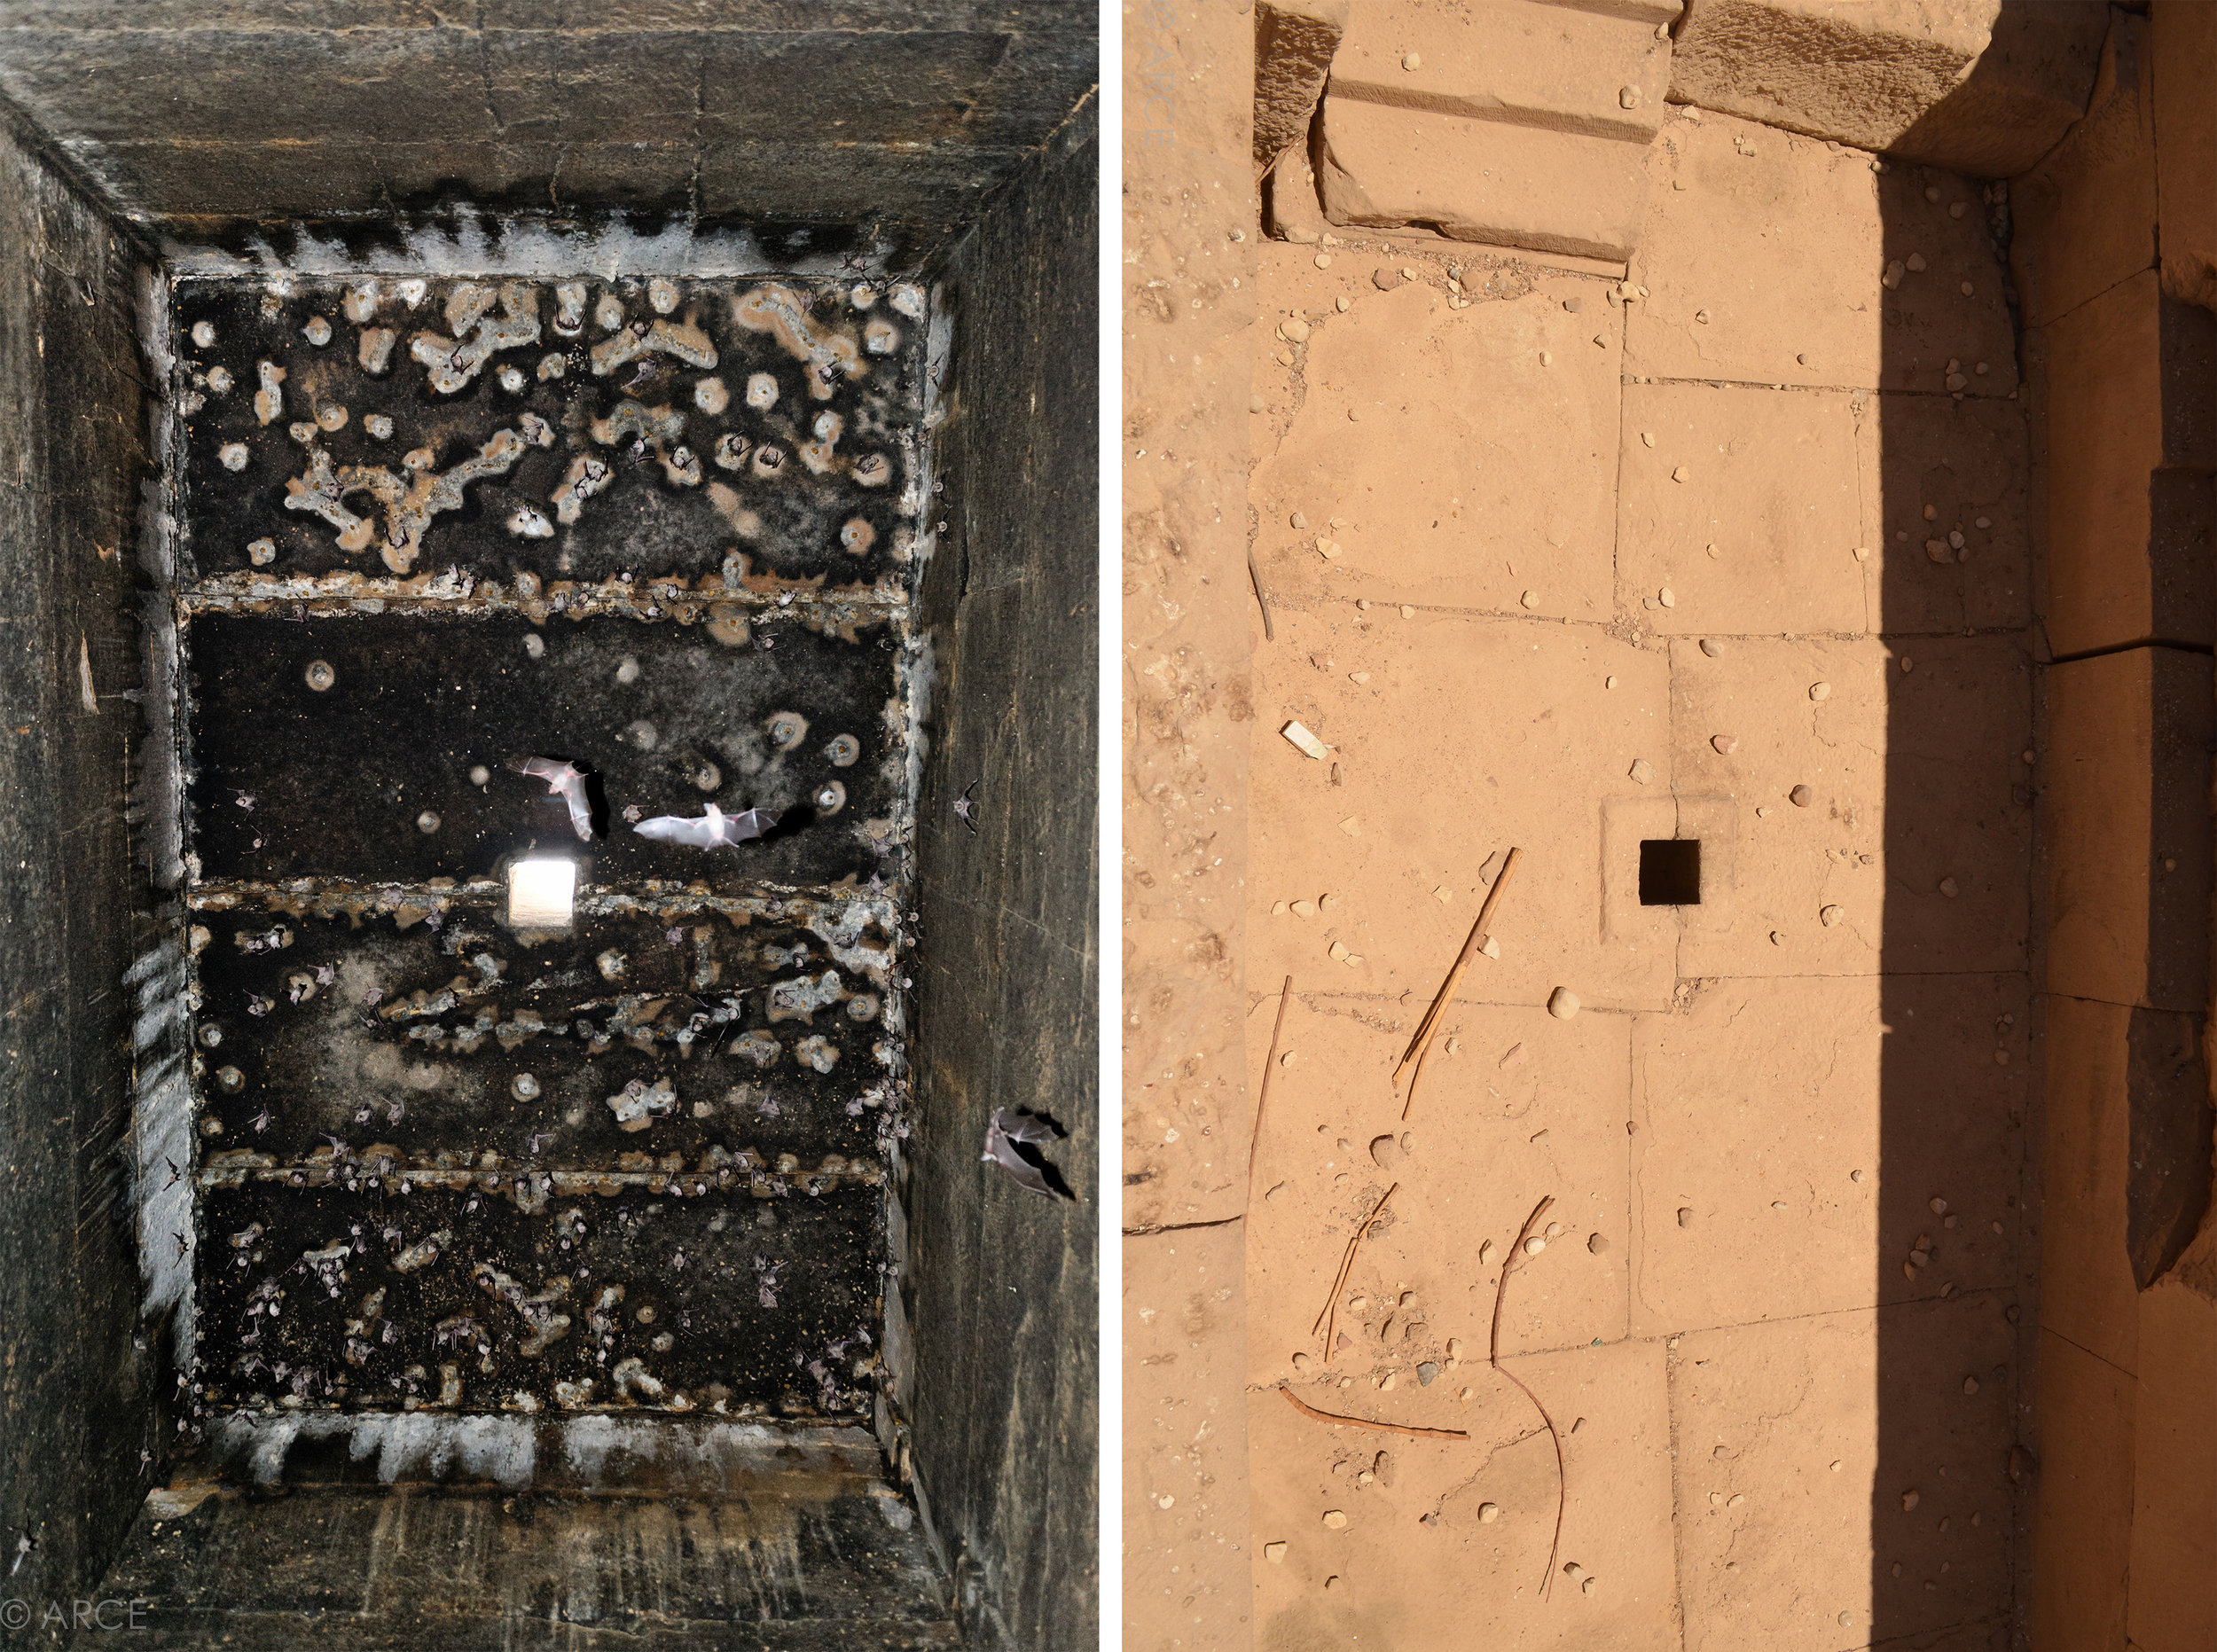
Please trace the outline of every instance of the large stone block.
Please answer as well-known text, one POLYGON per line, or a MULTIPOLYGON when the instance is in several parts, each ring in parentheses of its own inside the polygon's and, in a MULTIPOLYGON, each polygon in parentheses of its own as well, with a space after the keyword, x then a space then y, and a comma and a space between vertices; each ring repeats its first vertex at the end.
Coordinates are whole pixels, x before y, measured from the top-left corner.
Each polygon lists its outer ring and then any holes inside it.
POLYGON ((2209 92, 2217 81, 2217 8, 2196 0, 2160 0, 2150 9, 2149 55, 2152 62, 2156 143, 2162 160, 2158 176, 2163 268, 2166 290, 2206 307, 2217 308, 2217 100, 2209 92))
POLYGON ((1447 239, 1615 261, 1627 259, 1637 241, 1648 184, 1641 150, 1615 139, 1398 108, 1328 93, 1324 105, 1321 187, 1327 216, 1336 224, 1378 228, 1429 227, 1447 239))
POLYGON ((1942 1640, 1935 1632, 1992 1612, 2008 1590, 2011 1491, 2004 1471, 2012 1435, 2010 1366, 2016 1337, 1998 1294, 1985 1294, 1694 1333, 1673 1340, 1671 1412, 1685 1652, 1829 1652, 1876 1643, 1970 1648, 1986 1640, 1942 1640))
POLYGON ((2141 1374, 2135 1404, 2135 1452, 2127 1630, 2139 1652, 2202 1652, 2217 1642, 2217 1570, 2209 1561, 2217 1549, 2217 1413, 2209 1399, 2217 1384, 2217 1301, 2183 1280, 2165 1280, 2142 1298, 2141 1374))
POLYGON ((2217 622, 2217 575, 2211 568, 2211 474, 2217 451, 2217 317, 2164 293, 2156 272, 2147 269, 2027 336, 2046 387, 2049 547, 2044 614, 2051 649, 2064 657, 2147 640, 2208 646, 2217 622))
MULTIPOLYGON (((2025 408, 2020 402, 1976 395, 1961 397, 1884 394, 1873 399, 1863 422, 1862 498, 1876 502, 1881 520, 1871 550, 1872 628, 1892 635, 2022 628, 2032 611, 2028 505, 2029 461, 2025 408)), ((1965 377, 1983 387, 1990 376, 1976 372, 1986 363, 1964 363, 1965 377)))
POLYGON ((1635 1018, 1633 1334, 1649 1335, 1935 1297, 1945 1289, 2003 1289, 2015 1279, 2026 983, 2021 975, 1712 982, 1672 1014, 1635 1018), (1760 1269, 1720 1268, 1719 1257, 1766 1257, 1760 1269), (1929 1265, 1909 1264, 1920 1234, 1933 1243, 1929 1265))
POLYGON ((1270 591, 1291 599, 1356 599, 1606 623, 1612 613, 1612 506, 1608 489, 1585 484, 1614 467, 1621 389, 1618 352, 1590 342, 1596 330, 1616 331, 1596 278, 1527 271, 1462 309, 1432 278, 1405 283, 1388 263, 1389 292, 1373 284, 1377 264, 1344 254, 1321 271, 1307 254, 1271 247, 1260 256, 1256 383, 1277 388, 1276 442, 1263 444, 1250 497, 1259 517, 1255 549, 1270 591))
POLYGON ((2040 1228, 2041 1323, 2062 1339, 2129 1374, 2137 1362, 2137 1290, 2127 1246, 2131 1113, 2127 1079, 2129 1007, 2052 995, 2045 999, 2044 1130, 2042 1203, 2040 1228))
POLYGON ((2048 671, 2047 837, 2049 921, 2048 990, 2072 996, 2198 1014, 2207 999, 2212 843, 2206 802, 2213 722, 2212 662, 2206 654, 2150 646, 2056 664, 2048 671))
POLYGON ((1671 98, 1868 150, 1890 153, 1978 176, 2009 176, 2024 170, 2053 145, 2085 107, 2108 14, 2103 0, 2049 0, 2039 5, 2012 5, 2009 0, 1692 0, 1674 45, 1671 98))
POLYGON ((1858 432, 1864 399, 1837 392, 1781 392, 1766 387, 1636 383, 1626 387, 1618 488, 1618 571, 1619 604, 1663 635, 1861 632, 1872 627, 1865 566, 1854 554, 1872 536, 1858 463, 1858 432))
POLYGON ((2039 1338, 2039 1452, 2042 1469, 2035 1486, 2032 1520, 2031 1609, 2034 1644, 2080 1652, 2127 1652, 2126 1616, 2133 1508, 2135 1382, 2132 1375, 2050 1331, 2039 1338))
POLYGON ((2015 337, 1979 188, 1959 176, 1899 166, 1877 174, 1868 155, 1744 121, 1689 110, 1665 125, 1649 153, 1654 184, 1633 274, 1646 290, 1627 322, 1626 365, 1640 375, 1793 386, 1948 392, 1958 370, 1986 396, 2007 396, 2017 385, 2015 337))
POLYGON ((1348 0, 1264 0, 1255 7, 1255 71, 1253 149, 1257 168, 1265 169, 1304 138, 1348 20, 1348 0))
POLYGON ((1421 5, 1416 0, 1371 0, 1355 13, 1331 70, 1331 95, 1404 108, 1646 144, 1663 116, 1671 45, 1649 21, 1524 0, 1483 0, 1451 12, 1421 5))
POLYGON ((2103 51, 2100 73, 2088 113, 2035 168, 2012 184, 2011 199, 2016 215, 2011 256, 2027 324, 2042 325, 2157 262, 2158 196, 2152 69, 2146 20, 2119 10, 2103 51))
POLYGON ((2015 971, 2025 967, 2032 816, 2019 756, 2030 738, 2030 665, 2013 638, 1926 638, 1890 648, 1873 640, 1719 638, 1713 658, 1687 638, 1672 644, 1673 782, 1688 795, 1732 796, 1734 887, 1727 901, 1685 927, 1677 952, 1680 976, 1841 975, 1935 971, 2015 971))

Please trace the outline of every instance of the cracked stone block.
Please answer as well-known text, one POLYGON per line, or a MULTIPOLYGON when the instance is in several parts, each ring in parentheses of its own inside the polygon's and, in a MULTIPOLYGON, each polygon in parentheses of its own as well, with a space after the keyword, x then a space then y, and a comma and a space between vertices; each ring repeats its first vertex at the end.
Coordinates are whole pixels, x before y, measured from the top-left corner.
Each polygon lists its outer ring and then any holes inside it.
MULTIPOLYGON (((1256 1385, 1302 1380, 1291 1355, 1305 1351, 1311 1375, 1353 1376, 1359 1391, 1391 1370, 1398 1388, 1459 1387, 1484 1363, 1495 1272, 1540 1192, 1553 1193, 1563 1231, 1514 1279, 1504 1334, 1528 1349, 1577 1347, 1625 1337, 1629 1249, 1627 1221, 1629 1020, 1590 1012, 1564 1022, 1541 1008, 1458 1001, 1426 1058, 1406 1124, 1391 1098, 1391 1075, 1424 1008, 1416 1002, 1389 1029, 1364 997, 1323 988, 1312 969, 1299 976, 1279 1047, 1295 1058, 1273 1074, 1254 1182, 1261 1196, 1250 1209, 1249 1381, 1256 1385), (1367 1239, 1339 1304, 1331 1362, 1311 1323, 1330 1298, 1345 1235, 1395 1182, 1394 1196, 1367 1239), (1421 1384, 1417 1366, 1449 1359, 1451 1338, 1460 1342, 1461 1365, 1421 1384)), ((1260 1013, 1250 1030, 1255 1066, 1265 1058, 1271 1014, 1260 1013)))
POLYGON ((1858 429, 1868 403, 1847 394, 1678 384, 1626 385, 1618 493, 1618 604, 1657 633, 1861 632, 1871 627, 1868 569, 1853 553, 1870 539, 1858 464, 1858 429))
POLYGON ((2208 977, 2207 910, 2211 893, 2211 828, 2206 804, 2213 722, 2212 663, 2208 654, 2150 646, 2056 664, 2047 673, 2046 822, 2049 909, 2048 990, 2075 997, 2197 1014, 2205 1008, 2208 977))
POLYGON ((2010 197, 2016 221, 2009 247, 2027 325, 2045 325, 2157 262, 2158 176, 2151 54, 2146 19, 2119 10, 2102 51, 2100 72, 2086 114, 2038 164, 2011 184, 2010 197))
POLYGON ((1991 0, 1691 0, 1674 42, 1670 98, 1865 150, 1883 152, 1985 177, 2021 173, 2049 149, 2084 110, 2110 12, 2101 0, 2056 0, 2024 7, 1991 0))
POLYGON ((2217 1529, 2217 1431, 2210 1427, 2207 1402, 2211 1374, 2217 1371, 2217 1306, 2205 1254, 2194 1280, 2166 1280, 2143 1296, 2138 1388, 2134 1406, 2135 1455, 2128 1568, 2131 1585, 2127 1625, 2135 1644, 2150 1652, 2186 1652, 2217 1637, 2217 1574, 2196 1558, 2208 1552, 2209 1534, 2217 1529))
MULTIPOLYGON (((2030 1615, 2033 1632, 2043 1644, 2089 1648, 2125 1646, 2128 1563, 2133 1538, 2135 1382, 2129 1366, 2121 1367, 2044 1328, 2039 1339, 2038 1477, 2030 1526, 2030 1615)), ((2048 1298, 2047 1275, 2043 1274, 2043 1314, 2048 1298)))
POLYGON ((864 883, 889 866, 897 805, 905 790, 906 730, 886 714, 897 694, 889 628, 874 623, 850 642, 804 623, 816 611, 799 608, 752 627, 552 617, 396 613, 288 621, 262 615, 202 615, 186 627, 197 770, 187 797, 201 877, 266 881, 308 876, 396 881, 493 876, 505 858, 536 849, 576 857, 584 883, 656 877, 732 890, 761 883, 832 884, 849 875, 864 883), (631 816, 700 818, 712 803, 732 815, 749 807, 790 811, 760 841, 709 849, 640 836, 631 816), (593 840, 577 841, 564 802, 506 763, 529 754, 555 755, 592 769, 593 840))
POLYGON ((1347 256, 1320 271, 1307 254, 1269 248, 1258 273, 1265 315, 1287 320, 1256 328, 1257 384, 1285 377, 1291 411, 1274 443, 1265 446, 1251 489, 1261 517, 1256 552, 1271 590, 1310 599, 1330 595, 1605 622, 1610 613, 1610 502, 1607 490, 1575 485, 1573 476, 1613 464, 1620 395, 1618 351, 1591 342, 1596 332, 1613 341, 1616 326, 1597 280, 1524 270, 1464 270, 1472 304, 1457 309, 1436 277, 1378 291, 1373 271, 1399 266, 1347 256))
POLYGON ((2217 611, 2217 582, 2210 568, 2210 548, 2217 521, 2211 474, 2217 463, 2217 318, 2164 293, 2152 270, 2144 270, 2027 336, 2031 351, 2045 369, 2049 450, 2071 458, 2049 468, 2047 582, 2043 616, 2054 652, 2067 655, 2149 640, 2208 645, 2217 611))
POLYGON ((2022 970, 2025 962, 2032 795, 2019 755, 2030 740, 2031 666, 2015 638, 1933 638, 1899 642, 1734 639, 1714 658, 1685 638, 1671 645, 1674 775, 1684 791, 1734 796, 1735 889, 1727 928, 1688 928, 1679 943, 1679 973, 1686 977, 2022 970))
POLYGON ((2149 23, 2149 55, 2152 61, 2156 141, 2164 158, 2157 176, 2166 290, 2206 308, 2217 309, 2217 105, 2201 92, 2217 80, 2217 9, 2190 4, 2163 6, 2151 12, 2149 23))
MULTIPOLYGON (((1299 1645, 1298 1636, 1322 1633, 1350 1641, 1387 1617, 1410 1646, 1560 1645, 1566 1620, 1576 1625, 1571 1643, 1669 1652, 1682 1645, 1676 1620, 1665 1352, 1657 1343, 1618 1343, 1514 1358, 1508 1363, 1564 1430, 1571 1477, 1555 1576, 1547 1579, 1560 1484, 1554 1451, 1528 1398, 1477 1363, 1443 1375, 1416 1397, 1297 1383, 1288 1390, 1327 1412, 1400 1418, 1469 1431, 1469 1440, 1416 1440, 1322 1425, 1266 1393, 1251 1401, 1248 1427, 1256 1543, 1285 1542, 1281 1562, 1254 1561, 1257 1645, 1299 1645), (1427 1586, 1412 1590, 1405 1583, 1413 1555, 1422 1555, 1427 1586), (1344 1527, 1320 1522, 1319 1508, 1336 1508, 1347 1517, 1344 1527), (1333 1574, 1341 1581, 1328 1593, 1316 1585, 1333 1574)), ((1530 1273, 1513 1280, 1502 1330, 1505 1359, 1514 1343, 1520 1291, 1530 1273)))
POLYGON ((1263 0, 1255 11, 1255 73, 1253 151, 1257 167, 1266 170, 1304 139, 1348 20, 1349 0, 1263 0))
POLYGON ((2050 993, 2044 1001, 2045 1085, 2041 1272, 2041 1324, 2096 1358, 2128 1372, 2137 1367, 2138 1294, 2127 1241, 2130 1184, 2129 1006, 2050 993))
POLYGON ((1422 8, 1407 0, 1377 0, 1357 10, 1331 66, 1331 96, 1398 108, 1646 145, 1663 117, 1672 44, 1657 37, 1654 19, 1585 11, 1529 0, 1497 0, 1451 12, 1422 8))
POLYGON ((1326 215, 1334 224, 1390 229, 1419 226, 1449 239, 1620 262, 1637 246, 1648 184, 1641 149, 1613 139, 1389 106, 1328 93, 1324 101, 1320 181, 1326 215))
POLYGON ((1776 1319, 1935 1297, 1949 1283, 1958 1291, 2007 1288, 2014 1280, 2029 994, 2021 975, 1730 980, 1709 983, 1673 1014, 1635 1018, 1633 1176, 1638 1227, 1633 1332, 1639 1336, 1753 1319, 1776 1319), (1936 1241, 1931 1262, 1908 1279, 1902 1269, 1921 1233, 1936 1241), (1759 1270, 1719 1268, 1718 1257, 1767 1257, 1759 1270), (1943 1197, 1958 1225, 1946 1229, 1928 1202, 1943 1197))
MULTIPOLYGON (((2007 1590, 2013 1493, 2005 1468, 2011 1441, 2016 1340, 1999 1295, 1985 1294, 1688 1334, 1673 1341, 1671 1384, 1681 1594, 1688 1652, 1754 1644, 1819 1652, 1868 1640, 1875 1624, 1889 1634, 1928 1634, 1982 1618, 2007 1590), (1973 1374, 1978 1391, 1966 1394, 1963 1378, 1973 1374)), ((1983 1630, 1959 1641, 1932 1640, 1964 1651, 1987 1644, 1983 1630)))
POLYGON ((1786 132, 1713 115, 1667 121, 1648 154, 1654 181, 1633 278, 1649 289, 1633 307, 1626 325, 1626 366, 1639 375, 1809 387, 1947 391, 1951 362, 1990 364, 1980 390, 2003 397, 2017 387, 2015 334, 1979 185, 1947 173, 1898 165, 1876 175, 1868 157, 1786 132))
POLYGON ((1278 646, 1256 657, 1248 966, 1250 980, 1274 982, 1292 972, 1304 990, 1332 990, 1428 1003, 1462 944, 1500 857, 1514 845, 1524 854, 1493 925, 1501 957, 1478 960, 1461 988, 1467 1000, 1539 1006, 1566 984, 1590 1007, 1666 1004, 1676 971, 1671 938, 1602 936, 1602 800, 1643 794, 1627 774, 1636 759, 1651 764, 1654 795, 1672 786, 1666 661, 1593 628, 1538 628, 1510 621, 1336 605, 1313 613, 1280 610, 1278 646), (1372 757, 1382 748, 1408 750, 1412 702, 1430 733, 1427 805, 1409 808, 1406 774, 1372 757), (1331 761, 1311 760, 1278 734, 1286 718, 1299 718, 1334 749, 1331 761), (1304 916, 1291 904, 1331 897, 1304 916))

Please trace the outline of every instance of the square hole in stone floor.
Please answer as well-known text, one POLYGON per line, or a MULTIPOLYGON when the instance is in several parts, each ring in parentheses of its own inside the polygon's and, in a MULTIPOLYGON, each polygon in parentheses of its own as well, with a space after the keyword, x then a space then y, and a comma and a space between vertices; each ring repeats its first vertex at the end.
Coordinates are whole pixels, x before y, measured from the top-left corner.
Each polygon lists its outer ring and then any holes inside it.
POLYGON ((1642 906, 1699 904, 1701 898, 1701 843, 1699 839, 1644 839, 1640 845, 1639 896, 1642 906))

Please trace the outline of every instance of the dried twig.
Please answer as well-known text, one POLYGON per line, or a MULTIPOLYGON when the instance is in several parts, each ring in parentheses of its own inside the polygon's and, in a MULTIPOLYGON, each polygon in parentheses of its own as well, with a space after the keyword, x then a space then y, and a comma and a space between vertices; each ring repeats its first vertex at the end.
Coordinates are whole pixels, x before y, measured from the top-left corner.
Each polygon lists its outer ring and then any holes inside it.
POLYGON ((1265 592, 1250 544, 1247 552, 1248 568, 1261 613, 1266 640, 1274 640, 1274 630, 1265 592))
POLYGON ((1251 1202, 1254 1163, 1259 1143, 1260 1128, 1272 1077, 1277 1068, 1280 1037, 1290 995, 1291 975, 1287 975, 1281 990, 1281 1003, 1275 1019, 1264 1074, 1259 1089, 1251 1134, 1248 1181, 1249 1196, 1251 1202))
POLYGON ((1409 1117, 1419 1081, 1430 1052, 1429 1043, 1424 1051, 1419 1055, 1415 1069, 1411 1077, 1407 1094, 1400 1117, 1405 1124, 1409 1117))
POLYGON ((1316 1420, 1332 1424, 1359 1427, 1422 1438, 1467 1439, 1470 1437, 1466 1430, 1423 1428, 1360 1418, 1324 1412, 1306 1404, 1286 1389, 1281 1388, 1280 1391, 1297 1410, 1316 1420))
POLYGON ((1332 1356, 1339 1297, 1352 1270, 1360 1242, 1398 1187, 1398 1182, 1390 1186, 1350 1238, 1329 1299, 1319 1317, 1320 1326, 1312 1326, 1312 1335, 1319 1327, 1324 1332, 1324 1363, 1329 1365, 1332 1356))
POLYGON ((1422 1059, 1437 1031, 1440 1021, 1457 990, 1461 977, 1480 949, 1489 931, 1491 919, 1520 857, 1520 849, 1511 847, 1460 953, 1393 1075, 1393 1090, 1398 1094, 1405 1080, 1422 1059))
POLYGON ((1530 1398, 1546 1427, 1557 1458, 1559 1493, 1557 1515, 1543 1587, 1543 1599, 1549 1599, 1567 1502, 1567 1477, 1561 1434, 1538 1397, 1518 1376, 1500 1366, 1499 1347, 1500 1328, 1508 1276, 1523 1264, 1528 1254, 1525 1247, 1540 1218, 1553 1203, 1553 1194, 1543 1195, 1527 1219, 1502 1267, 1497 1287, 1489 1346, 1489 1364, 1515 1384, 1530 1398))

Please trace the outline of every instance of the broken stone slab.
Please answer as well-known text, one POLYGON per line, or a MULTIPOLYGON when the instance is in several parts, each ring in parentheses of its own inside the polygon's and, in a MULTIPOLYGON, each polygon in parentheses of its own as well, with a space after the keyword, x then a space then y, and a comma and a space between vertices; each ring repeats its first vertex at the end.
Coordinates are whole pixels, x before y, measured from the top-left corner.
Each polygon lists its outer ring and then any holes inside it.
POLYGON ((1325 98, 1320 180, 1325 215, 1333 224, 1379 228, 1428 227, 1446 239, 1614 261, 1626 260, 1637 244, 1649 182, 1641 147, 1611 139, 1399 108, 1333 94, 1325 98))
POLYGON ((1524 0, 1504 0, 1450 13, 1398 0, 1365 5, 1353 17, 1331 67, 1330 95, 1410 109, 1645 144, 1654 136, 1664 113, 1671 48, 1651 22, 1524 0))
POLYGON ((1348 0, 1265 0, 1255 8, 1256 46, 1252 152, 1258 171, 1267 171, 1305 137, 1348 21, 1348 0))
POLYGON ((2208 90, 2217 80, 2217 6, 2167 5, 2153 11, 2149 20, 2150 55, 2152 62, 2156 142, 2165 160, 2158 176, 2163 278, 2167 291, 2187 301, 2217 310, 2217 100, 2208 90))
POLYGON ((2109 33, 2088 112, 2028 174, 2011 182, 2010 199, 2016 219, 2010 254, 2028 325, 2045 325, 2156 263, 2158 200, 2151 56, 2147 20, 2120 12, 2109 33))
POLYGON ((2002 0, 1691 0, 1673 44, 1670 99, 1977 176, 2009 176, 2028 169, 2059 140, 2087 107, 2110 14, 2103 0, 2053 0, 2033 6, 2002 0))

